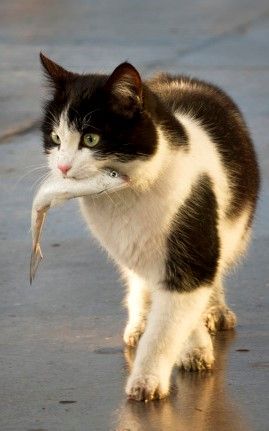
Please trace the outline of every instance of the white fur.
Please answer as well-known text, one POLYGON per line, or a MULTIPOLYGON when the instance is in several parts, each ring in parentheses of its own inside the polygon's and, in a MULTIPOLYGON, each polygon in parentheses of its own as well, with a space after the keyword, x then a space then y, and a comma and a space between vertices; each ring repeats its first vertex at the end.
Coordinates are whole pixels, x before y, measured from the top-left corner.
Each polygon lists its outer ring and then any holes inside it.
POLYGON ((61 143, 60 148, 55 147, 51 150, 48 158, 49 166, 54 173, 55 174, 62 177, 62 172, 59 172, 58 165, 70 165, 71 169, 67 172, 66 176, 70 178, 83 179, 95 174, 102 165, 95 162, 93 156, 94 151, 86 148, 79 149, 79 146, 81 135, 74 126, 68 125, 66 110, 61 114, 59 122, 54 125, 54 132, 59 136, 61 143))
POLYGON ((152 296, 152 305, 149 316, 146 330, 139 343, 132 373, 127 382, 126 391, 129 396, 136 399, 140 399, 145 391, 147 400, 154 397, 156 390, 159 397, 166 396, 169 390, 171 371, 186 340, 195 328, 204 309, 206 307, 211 293, 209 287, 203 287, 195 291, 191 294, 187 293, 178 294, 177 292, 173 293, 159 289, 154 289, 152 296))
MULTIPOLYGON (((186 354, 191 355, 190 349, 195 350, 198 358, 196 363, 213 363, 212 345, 205 333, 200 327, 202 314, 208 306, 212 291, 205 285, 190 293, 173 293, 163 290, 162 283, 165 273, 166 239, 174 216, 190 194, 193 185, 201 174, 207 173, 212 180, 219 209, 219 234, 221 242, 221 253, 218 277, 219 280, 225 268, 233 262, 242 250, 243 233, 248 219, 248 209, 233 223, 227 220, 226 213, 231 197, 231 193, 222 161, 211 138, 196 121, 187 115, 176 115, 187 130, 190 147, 188 151, 170 148, 160 128, 158 130, 159 142, 158 151, 149 161, 120 163, 113 159, 105 161, 130 176, 130 187, 124 190, 96 198, 93 205, 92 199, 86 197, 80 200, 81 211, 92 231, 119 266, 129 281, 129 294, 127 298, 129 313, 129 321, 124 336, 126 343, 134 345, 142 333, 147 319, 145 331, 139 343, 133 370, 127 384, 126 392, 135 399, 163 396, 168 393, 171 371, 174 364, 186 361, 186 354), (146 316, 150 297, 151 303, 149 314, 146 316)), ((58 162, 72 164, 72 169, 67 173, 76 178, 81 178, 81 170, 87 175, 99 169, 104 162, 96 162, 89 150, 78 151, 79 135, 73 128, 69 131, 64 114, 56 131, 60 136, 62 143, 61 151, 53 150, 50 156, 50 166, 55 170, 58 162)))
POLYGON ((205 370, 211 368, 214 362, 214 358, 213 347, 212 341, 208 331, 202 319, 201 318, 195 328, 190 335, 186 340, 180 353, 177 360, 177 365, 187 370, 192 371, 200 371, 205 370))
POLYGON ((123 273, 126 278, 128 286, 128 294, 126 298, 126 304, 128 308, 129 312, 129 320, 124 332, 124 342, 129 346, 134 347, 137 343, 140 337, 144 331, 149 305, 150 299, 150 292, 148 287, 147 282, 140 277, 134 272, 130 270, 124 269, 123 273))

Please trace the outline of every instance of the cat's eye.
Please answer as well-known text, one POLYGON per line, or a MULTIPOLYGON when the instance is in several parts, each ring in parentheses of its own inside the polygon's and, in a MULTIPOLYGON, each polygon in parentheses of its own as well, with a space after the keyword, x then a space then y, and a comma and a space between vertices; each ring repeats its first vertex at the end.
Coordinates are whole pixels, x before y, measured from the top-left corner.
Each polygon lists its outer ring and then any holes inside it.
POLYGON ((52 131, 51 134, 51 138, 53 142, 57 145, 60 145, 60 139, 56 132, 52 131))
POLYGON ((83 138, 84 145, 90 148, 91 148, 97 145, 100 140, 100 136, 98 134, 88 133, 90 134, 85 134, 83 138))

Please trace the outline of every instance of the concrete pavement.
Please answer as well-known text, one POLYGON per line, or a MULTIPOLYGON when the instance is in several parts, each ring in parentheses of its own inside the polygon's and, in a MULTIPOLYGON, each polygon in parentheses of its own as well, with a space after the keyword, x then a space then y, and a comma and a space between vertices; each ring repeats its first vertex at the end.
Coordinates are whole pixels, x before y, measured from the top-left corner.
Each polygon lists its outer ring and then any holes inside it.
POLYGON ((268 264, 269 154, 268 150, 269 78, 269 9, 268 0, 211 0, 183 2, 175 0, 99 1, 15 1, 2 0, 0 6, 0 99, 1 103, 0 120, 0 234, 1 290, 0 313, 0 431, 189 431, 267 431, 269 420, 268 404, 269 359, 268 334, 268 264), (30 250, 29 215, 35 183, 46 171, 33 169, 45 164, 36 125, 40 116, 41 80, 38 53, 41 49, 65 66, 78 71, 110 71, 121 61, 128 59, 147 75, 158 70, 191 74, 212 81, 226 89, 239 104, 246 117, 255 142, 263 174, 263 184, 251 247, 245 261, 227 281, 229 301, 240 319, 236 334, 222 333, 215 340, 218 357, 215 371, 210 375, 176 374, 174 391, 168 400, 146 404, 126 402, 123 390, 129 364, 132 360, 131 352, 123 352, 121 337, 126 316, 121 304, 124 293, 112 264, 87 232, 74 202, 51 212, 47 223, 43 243, 44 259, 33 287, 28 286, 28 270, 30 250))

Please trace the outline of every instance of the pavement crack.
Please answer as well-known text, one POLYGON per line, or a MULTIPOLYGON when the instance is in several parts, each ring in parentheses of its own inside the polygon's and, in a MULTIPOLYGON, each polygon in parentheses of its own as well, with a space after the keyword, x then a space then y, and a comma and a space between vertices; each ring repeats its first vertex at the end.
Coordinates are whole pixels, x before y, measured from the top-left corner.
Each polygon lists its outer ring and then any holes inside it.
POLYGON ((178 61, 187 56, 193 54, 216 44, 237 35, 241 35, 247 33, 250 29, 258 24, 265 22, 269 19, 269 9, 257 15, 242 22, 227 30, 223 31, 219 34, 206 38, 202 41, 189 47, 184 48, 175 50, 175 55, 168 59, 166 57, 165 61, 159 60, 157 59, 146 64, 145 67, 146 72, 151 72, 156 69, 160 69, 168 63, 171 67, 178 65, 178 61))
POLYGON ((24 134, 38 129, 40 125, 40 120, 38 119, 32 119, 20 123, 13 126, 7 129, 2 133, 0 135, 0 144, 5 142, 10 138, 22 135, 24 135, 24 134))
POLYGON ((234 27, 223 32, 219 34, 208 38, 192 47, 181 50, 176 51, 180 58, 181 58, 187 55, 192 54, 196 52, 209 47, 217 43, 234 36, 239 34, 243 34, 249 31, 250 27, 260 23, 268 20, 269 16, 269 10, 268 10, 252 18, 239 24, 234 27))

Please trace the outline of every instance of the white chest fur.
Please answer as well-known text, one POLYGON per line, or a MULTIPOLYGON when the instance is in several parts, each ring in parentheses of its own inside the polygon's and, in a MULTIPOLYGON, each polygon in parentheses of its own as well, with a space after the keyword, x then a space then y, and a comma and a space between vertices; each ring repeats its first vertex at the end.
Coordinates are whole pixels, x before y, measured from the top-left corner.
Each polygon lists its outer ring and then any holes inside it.
POLYGON ((109 196, 103 196, 93 200, 89 198, 85 198, 81 199, 81 209, 84 216, 94 234, 109 253, 121 266, 126 267, 144 275, 163 257, 165 244, 165 235, 167 231, 172 210, 173 203, 163 197, 163 190, 158 190, 158 194, 151 191, 143 192, 138 194, 131 190, 126 190, 118 193, 114 193, 109 196))

